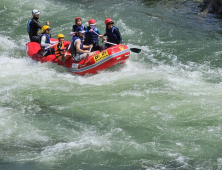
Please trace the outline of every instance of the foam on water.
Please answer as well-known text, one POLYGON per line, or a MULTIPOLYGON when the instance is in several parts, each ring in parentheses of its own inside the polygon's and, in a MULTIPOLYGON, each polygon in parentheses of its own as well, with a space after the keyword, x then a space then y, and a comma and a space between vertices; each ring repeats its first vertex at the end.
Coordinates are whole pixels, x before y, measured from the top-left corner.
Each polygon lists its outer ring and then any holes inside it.
POLYGON ((8 50, 12 50, 16 47, 17 47, 16 43, 12 40, 9 39, 9 37, 0 35, 0 50, 4 52, 5 50, 10 51, 8 50))

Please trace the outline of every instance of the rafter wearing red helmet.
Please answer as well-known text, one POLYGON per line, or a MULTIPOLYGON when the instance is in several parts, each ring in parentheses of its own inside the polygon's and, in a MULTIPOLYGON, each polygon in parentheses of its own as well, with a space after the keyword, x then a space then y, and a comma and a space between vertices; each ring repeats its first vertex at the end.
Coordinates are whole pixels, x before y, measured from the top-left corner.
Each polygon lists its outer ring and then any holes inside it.
POLYGON ((88 22, 89 26, 86 29, 85 38, 85 42, 83 42, 87 45, 93 44, 92 52, 93 51, 99 50, 99 45, 98 34, 100 34, 100 32, 98 28, 96 26, 96 21, 94 19, 90 19, 88 22))
POLYGON ((75 24, 73 25, 72 32, 70 32, 70 36, 75 36, 76 32, 76 29, 79 27, 83 28, 85 31, 85 27, 82 23, 82 19, 80 17, 76 17, 75 20, 75 24))
MULTIPOLYGON (((106 30, 105 34, 98 36, 101 37, 106 41, 106 38, 105 40, 104 36, 107 36, 107 41, 108 42, 116 44, 121 44, 122 42, 122 37, 119 30, 116 26, 113 25, 114 23, 112 19, 110 18, 108 18, 105 20, 106 30)), ((106 43, 104 46, 102 46, 101 50, 103 50, 112 46, 114 45, 108 44, 106 43)))

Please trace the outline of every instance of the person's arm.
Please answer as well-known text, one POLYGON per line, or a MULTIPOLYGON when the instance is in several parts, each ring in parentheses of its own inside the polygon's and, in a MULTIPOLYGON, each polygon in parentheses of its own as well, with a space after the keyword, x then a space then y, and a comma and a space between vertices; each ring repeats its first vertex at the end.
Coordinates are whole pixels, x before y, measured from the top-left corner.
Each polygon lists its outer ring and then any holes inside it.
POLYGON ((105 37, 103 36, 107 36, 107 33, 105 33, 104 35, 103 33, 102 39, 105 41, 107 41, 105 37))
POLYGON ((43 27, 35 20, 33 20, 33 23, 34 27, 38 27, 38 29, 41 29, 43 27))
POLYGON ((77 52, 84 53, 89 53, 89 51, 87 50, 83 50, 80 48, 81 42, 80 40, 77 40, 75 44, 77 52))
POLYGON ((93 45, 83 45, 83 48, 88 48, 88 49, 93 45))
POLYGON ((50 44, 55 44, 59 41, 50 41, 50 44))
POLYGON ((50 26, 48 25, 50 25, 49 21, 46 21, 46 25, 50 26))
POLYGON ((104 34, 105 35, 100 34, 99 37, 102 38, 105 42, 106 40, 107 39, 103 36, 107 36, 104 34))
POLYGON ((115 32, 113 33, 117 35, 118 44, 121 44, 122 42, 122 38, 118 28, 115 28, 113 32, 115 32))
POLYGON ((71 31, 73 32, 69 32, 71 33, 68 35, 73 36, 75 35, 75 32, 71 31))
POLYGON ((49 43, 45 43, 46 41, 46 36, 43 35, 41 39, 41 46, 43 46, 43 47, 47 48, 51 45, 49 43))
POLYGON ((74 26, 73 24, 72 30, 69 35, 72 36, 76 35, 75 34, 74 26))
MULTIPOLYGON (((39 28, 40 29, 43 27, 40 25, 38 21, 34 20, 34 26, 39 28)), ((50 23, 49 21, 48 21, 46 21, 46 25, 48 25, 49 27, 50 23)))
POLYGON ((97 31, 96 32, 100 35, 101 34, 98 28, 97 27, 97 31))

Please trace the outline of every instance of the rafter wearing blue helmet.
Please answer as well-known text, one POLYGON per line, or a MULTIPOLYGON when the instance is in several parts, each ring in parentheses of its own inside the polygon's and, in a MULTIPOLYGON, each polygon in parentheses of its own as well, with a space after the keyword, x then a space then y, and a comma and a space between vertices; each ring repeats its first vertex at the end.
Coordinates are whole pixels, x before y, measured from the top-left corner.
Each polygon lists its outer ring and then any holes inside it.
POLYGON ((85 59, 89 56, 94 54, 95 53, 91 53, 90 50, 85 50, 83 49, 88 49, 90 48, 91 50, 92 46, 93 45, 83 45, 83 38, 85 31, 82 27, 78 27, 76 30, 76 35, 73 37, 71 45, 71 53, 73 57, 74 60, 78 62, 79 62, 84 59, 85 59))

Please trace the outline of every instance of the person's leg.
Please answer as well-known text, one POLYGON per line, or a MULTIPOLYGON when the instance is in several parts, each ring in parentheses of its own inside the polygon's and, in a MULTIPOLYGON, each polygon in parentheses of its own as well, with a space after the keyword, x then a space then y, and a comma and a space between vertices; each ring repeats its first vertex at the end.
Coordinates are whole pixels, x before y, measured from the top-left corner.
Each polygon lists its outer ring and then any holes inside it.
POLYGON ((104 45, 100 47, 100 51, 102 51, 106 49, 107 48, 106 45, 104 45))
POLYGON ((54 48, 50 48, 50 50, 49 48, 50 54, 55 54, 55 49, 54 48))
POLYGON ((77 62, 82 61, 80 59, 80 55, 78 53, 75 57, 73 54, 73 60, 77 62))
POLYGON ((95 51, 99 50, 99 44, 97 43, 93 43, 93 50, 91 51, 95 51))
POLYGON ((80 55, 80 61, 86 59, 88 57, 88 53, 84 53, 80 55))
POLYGON ((88 53, 82 53, 84 54, 74 56, 73 59, 77 62, 79 62, 87 58, 88 57, 88 53))

